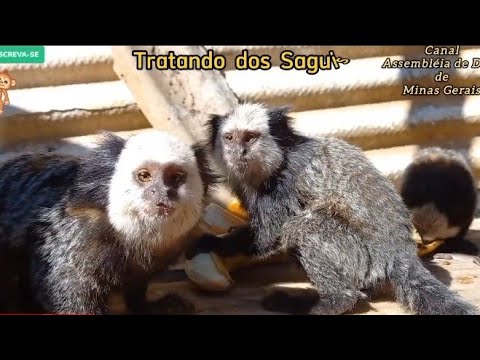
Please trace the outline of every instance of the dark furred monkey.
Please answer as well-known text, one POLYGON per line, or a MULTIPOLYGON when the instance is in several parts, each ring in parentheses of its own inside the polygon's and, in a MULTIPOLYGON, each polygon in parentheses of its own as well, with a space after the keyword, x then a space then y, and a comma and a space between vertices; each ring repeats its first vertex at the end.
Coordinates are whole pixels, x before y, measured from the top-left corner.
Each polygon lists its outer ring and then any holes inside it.
POLYGON ((188 239, 187 233, 196 225, 202 214, 207 192, 215 179, 210 171, 202 147, 188 145, 173 135, 158 131, 150 131, 125 139, 106 133, 101 143, 84 159, 56 154, 32 154, 22 155, 5 163, 0 170, 0 311, 103 314, 108 310, 106 301, 113 287, 124 286, 126 303, 132 312, 149 312, 144 299, 149 277, 153 270, 160 270, 177 259, 188 239))
POLYGON ((474 177, 468 163, 461 153, 454 150, 435 147, 429 147, 419 151, 402 175, 400 192, 405 203, 412 213, 413 223, 422 239, 426 243, 437 240, 445 240, 443 244, 438 248, 436 252, 460 252, 477 256, 479 250, 477 246, 464 238, 473 220, 477 202, 477 192, 474 177))
MULTIPOLYGON (((250 215, 249 227, 240 228, 221 239, 211 235, 203 237, 189 253, 188 258, 199 252, 214 251, 223 256, 244 253, 259 257, 267 257, 278 252, 289 251, 301 265, 318 291, 319 298, 312 311, 318 314, 341 314, 353 308, 359 298, 365 297, 363 291, 391 281, 396 291, 397 299, 410 310, 419 314, 477 314, 477 309, 450 290, 428 271, 417 256, 417 248, 412 236, 412 225, 409 212, 392 183, 382 175, 358 148, 338 139, 327 137, 314 139, 299 135, 292 130, 285 109, 268 108, 257 104, 243 104, 224 116, 214 116, 211 121, 211 144, 214 156, 223 172, 250 215)), ((263 304, 275 302, 271 299, 263 304)))

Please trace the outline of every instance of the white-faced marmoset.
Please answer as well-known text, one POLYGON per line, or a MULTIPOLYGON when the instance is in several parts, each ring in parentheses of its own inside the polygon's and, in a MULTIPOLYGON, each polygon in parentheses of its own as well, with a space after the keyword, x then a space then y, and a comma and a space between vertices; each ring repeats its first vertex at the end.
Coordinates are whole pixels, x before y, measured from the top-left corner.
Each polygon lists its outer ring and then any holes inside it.
POLYGON ((154 270, 163 269, 178 258, 189 238, 187 234, 198 222, 202 214, 206 198, 215 178, 208 165, 207 157, 202 146, 188 144, 171 134, 161 131, 149 131, 124 139, 112 133, 104 133, 101 142, 84 158, 54 154, 24 154, 6 162, 0 168, 0 312, 29 312, 103 314, 107 312, 107 299, 113 288, 124 288, 126 305, 132 313, 148 312, 145 297, 149 277, 154 270))

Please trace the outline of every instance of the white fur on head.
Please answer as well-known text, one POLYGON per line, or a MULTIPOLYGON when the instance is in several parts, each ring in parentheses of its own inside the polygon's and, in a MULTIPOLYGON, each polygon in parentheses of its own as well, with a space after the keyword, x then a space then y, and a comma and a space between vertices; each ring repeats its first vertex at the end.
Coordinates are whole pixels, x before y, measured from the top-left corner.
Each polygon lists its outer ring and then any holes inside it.
POLYGON ((204 190, 196 158, 194 152, 190 146, 172 134, 162 131, 150 131, 136 135, 128 139, 120 155, 110 184, 109 193, 108 216, 115 230, 123 237, 127 245, 143 248, 147 248, 178 239, 184 235, 196 225, 202 213, 204 190), (168 163, 174 163, 183 167, 188 173, 186 181, 178 190, 178 199, 175 212, 167 218, 152 216, 144 212, 144 201, 142 197, 143 190, 136 181, 133 174, 145 162, 154 162, 160 165, 168 163))
POLYGON ((269 134, 269 129, 268 120, 269 122, 268 110, 263 104, 245 103, 236 107, 228 117, 228 121, 222 123, 220 128, 223 133, 234 130, 253 130, 268 134, 269 134))
POLYGON ((268 108, 261 104, 246 103, 238 106, 228 115, 223 120, 220 124, 215 142, 215 148, 214 155, 216 160, 221 166, 227 175, 242 181, 262 181, 269 177, 279 168, 283 161, 283 153, 281 149, 270 132, 269 117, 269 112, 268 108), (228 147, 223 137, 227 133, 234 131, 254 131, 260 133, 261 135, 254 145, 248 159, 249 167, 245 168, 238 160, 237 154, 228 147))

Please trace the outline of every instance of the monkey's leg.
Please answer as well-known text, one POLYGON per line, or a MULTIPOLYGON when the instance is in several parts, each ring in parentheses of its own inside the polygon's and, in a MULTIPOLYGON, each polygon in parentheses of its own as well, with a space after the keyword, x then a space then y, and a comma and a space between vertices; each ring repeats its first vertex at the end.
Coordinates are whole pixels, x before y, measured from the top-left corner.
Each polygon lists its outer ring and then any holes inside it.
POLYGON ((342 314, 352 309, 355 305, 360 297, 366 297, 354 285, 351 281, 345 278, 342 274, 338 264, 327 256, 316 258, 311 255, 306 248, 303 255, 300 255, 299 260, 315 288, 317 289, 319 297, 318 301, 313 307, 311 313, 322 315, 333 315, 342 314))
POLYGON ((338 265, 331 260, 324 256, 312 257, 308 250, 304 249, 308 255, 298 255, 298 259, 318 293, 316 294, 307 291, 303 291, 298 294, 292 294, 291 291, 281 290, 274 291, 262 300, 262 304, 267 310, 299 314, 338 315, 342 314, 352 309, 360 298, 367 297, 362 293, 348 280, 342 276, 338 265))
POLYGON ((360 291, 355 278, 357 274, 365 273, 367 269, 365 265, 367 257, 362 254, 362 248, 357 245, 359 240, 355 233, 339 221, 329 215, 318 212, 308 216, 298 216, 288 221, 283 227, 282 242, 289 244, 292 251, 292 255, 299 263, 318 292, 318 296, 313 296, 309 293, 304 300, 298 296, 292 296, 284 291, 277 291, 266 297, 263 301, 264 306, 269 310, 299 313, 306 313, 309 307, 310 313, 315 314, 333 315, 342 314, 352 309, 360 298, 365 298, 364 294, 360 291))
POLYGON ((205 290, 222 291, 228 288, 234 283, 230 273, 241 268, 257 265, 261 265, 285 263, 289 260, 288 255, 280 249, 277 249, 275 243, 271 248, 257 247, 255 242, 255 238, 251 230, 245 226, 233 228, 226 234, 219 236, 211 234, 205 234, 195 242, 191 248, 185 253, 187 262, 185 266, 185 271, 191 280, 205 290), (194 259, 199 254, 208 255, 200 258, 194 259))
MULTIPOLYGON (((289 258, 288 254, 286 252, 282 252, 271 256, 267 258, 261 257, 256 256, 251 254, 252 253, 251 248, 252 244, 249 244, 247 249, 241 253, 222 258, 224 264, 228 271, 233 271, 238 269, 256 265, 271 264, 277 264, 284 263, 288 262, 289 258)), ((252 233, 247 233, 245 229, 244 230, 240 230, 238 226, 234 226, 229 228, 228 232, 230 233, 238 230, 239 231, 243 231, 246 236, 252 236, 252 233)), ((252 242, 253 238, 250 239, 252 242)))
POLYGON ((254 237, 252 232, 248 225, 234 226, 229 229, 228 233, 220 236, 212 234, 204 234, 199 239, 194 242, 192 247, 186 251, 186 256, 187 260, 191 260, 196 255, 203 253, 213 252, 221 258, 224 266, 229 271, 233 271, 240 268, 261 264, 268 264, 283 263, 288 261, 288 255, 284 252, 266 258, 258 252, 254 245, 254 237))

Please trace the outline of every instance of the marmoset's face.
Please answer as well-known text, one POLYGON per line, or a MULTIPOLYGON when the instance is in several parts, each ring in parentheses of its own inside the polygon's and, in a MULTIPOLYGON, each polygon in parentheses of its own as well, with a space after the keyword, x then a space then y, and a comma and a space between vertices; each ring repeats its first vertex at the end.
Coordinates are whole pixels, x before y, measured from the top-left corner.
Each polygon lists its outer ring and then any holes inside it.
POLYGON ((456 236, 462 230, 457 226, 450 226, 447 217, 433 205, 433 202, 422 206, 413 208, 412 213, 413 223, 418 233, 424 242, 428 243, 437 240, 447 239, 456 236))
POLYGON ((179 139, 167 133, 161 132, 154 132, 137 135, 128 140, 124 149, 120 155, 110 186, 109 211, 113 222, 118 220, 142 223, 149 226, 159 224, 168 221, 175 222, 181 218, 195 218, 200 211, 202 205, 204 189, 195 155, 191 147, 179 139))
POLYGON ((226 131, 221 134, 221 140, 225 162, 231 169, 240 173, 247 171, 252 171, 256 168, 261 166, 261 160, 258 155, 261 153, 262 143, 262 134, 257 131, 234 129, 235 130, 226 131))
POLYGON ((263 181, 271 175, 280 165, 283 159, 281 150, 270 133, 269 124, 269 120, 267 110, 258 105, 249 104, 240 106, 231 114, 222 119, 215 141, 214 152, 215 156, 229 173, 240 180, 255 183, 263 181))
POLYGON ((187 169, 180 165, 173 163, 164 164, 152 162, 146 162, 138 167, 132 174, 133 179, 141 194, 141 201, 143 202, 142 211, 149 217, 155 217, 166 218, 174 214, 182 201, 186 200, 189 189, 187 183, 189 174, 187 169))

